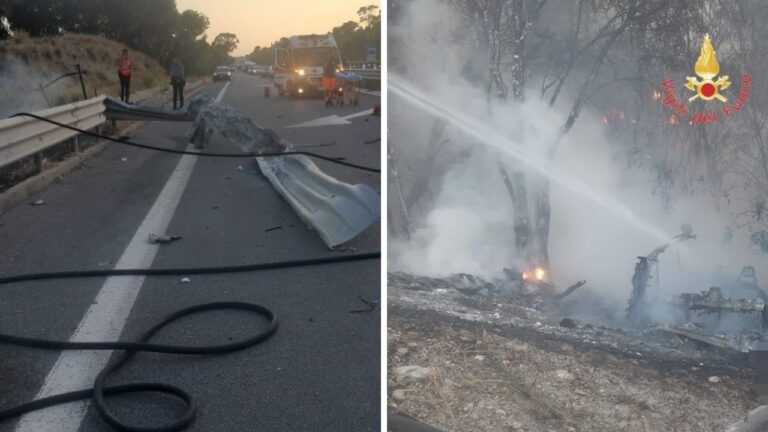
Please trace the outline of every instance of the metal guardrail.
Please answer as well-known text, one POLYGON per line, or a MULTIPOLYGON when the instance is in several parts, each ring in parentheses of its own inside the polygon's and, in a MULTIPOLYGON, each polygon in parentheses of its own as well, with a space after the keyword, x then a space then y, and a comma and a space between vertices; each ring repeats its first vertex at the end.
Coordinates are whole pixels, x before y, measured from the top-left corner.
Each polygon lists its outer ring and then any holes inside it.
MULTIPOLYGON (((16 117, 0 120, 0 168, 26 157, 32 156, 54 145, 76 136, 77 132, 35 119, 27 117, 16 117)), ((91 129, 106 121, 104 100, 106 96, 99 96, 94 98, 80 102, 68 104, 36 112, 37 115, 82 129, 91 129)))
POLYGON ((381 64, 378 62, 366 62, 359 61, 355 62, 347 62, 346 64, 345 71, 354 73, 360 75, 362 78, 372 80, 381 80, 381 64))
POLYGON ((350 72, 359 75, 364 79, 369 80, 381 80, 381 70, 363 69, 345 69, 346 72, 350 72))

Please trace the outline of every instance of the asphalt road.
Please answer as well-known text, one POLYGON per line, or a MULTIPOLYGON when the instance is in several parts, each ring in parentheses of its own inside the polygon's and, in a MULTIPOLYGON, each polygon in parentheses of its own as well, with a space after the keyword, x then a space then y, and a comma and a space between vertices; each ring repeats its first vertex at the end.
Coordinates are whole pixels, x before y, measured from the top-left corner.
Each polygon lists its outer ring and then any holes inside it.
MULTIPOLYGON (((90 335, 84 321, 88 309, 113 301, 128 317, 122 321, 117 313, 104 317, 121 340, 131 340, 163 316, 185 306, 214 301, 242 301, 262 304, 274 310, 282 320, 275 336, 263 344, 244 351, 218 356, 188 356, 140 354, 109 383, 160 382, 177 385, 187 390, 197 402, 197 417, 190 431, 375 431, 380 425, 380 314, 349 312, 366 307, 360 299, 380 300, 380 260, 367 261, 239 274, 190 276, 190 283, 181 283, 182 276, 130 278, 131 283, 89 279, 60 280, 0 287, 0 332, 65 340, 77 333, 90 335), (96 297, 108 284, 120 294, 123 283, 135 285, 136 297, 96 297)), ((153 268, 229 265, 330 256, 379 250, 380 227, 377 223, 339 251, 330 251, 313 231, 304 225, 263 176, 253 159, 194 158, 140 150, 112 144, 106 150, 29 201, 43 199, 43 206, 20 205, 0 217, 0 275, 59 270, 108 269, 125 262, 150 262, 153 268), (159 208, 169 219, 166 233, 183 236, 180 241, 158 247, 153 261, 144 242, 134 249, 136 229, 157 222, 149 211, 159 208), (177 205, 166 200, 175 193, 181 196, 177 205)), ((380 117, 358 114, 380 102, 378 96, 362 95, 359 107, 324 107, 322 99, 263 98, 264 80, 238 73, 223 95, 223 101, 304 149, 378 168, 380 161, 380 143, 372 142, 380 137, 380 117), (333 115, 320 123, 346 123, 338 126, 287 127, 333 115)), ((98 353, 70 353, 65 362, 59 352, 0 346, 0 408, 31 400, 44 388, 67 387, 90 375, 98 353)), ((155 341, 182 344, 203 344, 242 339, 264 323, 242 313, 218 312, 187 318, 163 331, 155 341)), ((89 404, 71 404, 67 407, 45 410, 19 421, 0 422, 0 431, 110 431, 89 404)), ((164 416, 179 413, 179 404, 164 397, 143 395, 113 399, 116 412, 128 422, 145 426, 162 424, 164 416)), ((183 149, 189 124, 157 122, 140 127, 131 138, 135 141, 183 149)), ((348 183, 365 183, 379 190, 379 175, 318 161, 320 169, 348 183)), ((206 150, 236 152, 240 150, 217 135, 206 150)), ((216 97, 226 84, 213 82, 200 91, 216 97)))

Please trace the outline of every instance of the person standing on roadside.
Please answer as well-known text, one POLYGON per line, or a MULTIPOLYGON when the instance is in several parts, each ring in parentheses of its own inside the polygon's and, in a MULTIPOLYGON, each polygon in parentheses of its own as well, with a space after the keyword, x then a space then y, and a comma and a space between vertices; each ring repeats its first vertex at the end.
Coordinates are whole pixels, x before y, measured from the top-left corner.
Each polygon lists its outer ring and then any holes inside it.
POLYGON ((121 55, 114 61, 117 68, 120 85, 120 100, 126 103, 129 103, 130 85, 132 70, 132 62, 128 55, 128 49, 123 49, 121 55))
POLYGON ((171 82, 173 90, 173 109, 176 110, 178 100, 178 109, 181 109, 184 105, 184 97, 185 75, 184 66, 178 58, 175 58, 170 70, 171 82))
POLYGON ((323 77, 322 81, 324 90, 325 102, 326 107, 329 107, 333 105, 333 98, 335 94, 336 90, 336 63, 331 59, 329 59, 323 69, 323 77))

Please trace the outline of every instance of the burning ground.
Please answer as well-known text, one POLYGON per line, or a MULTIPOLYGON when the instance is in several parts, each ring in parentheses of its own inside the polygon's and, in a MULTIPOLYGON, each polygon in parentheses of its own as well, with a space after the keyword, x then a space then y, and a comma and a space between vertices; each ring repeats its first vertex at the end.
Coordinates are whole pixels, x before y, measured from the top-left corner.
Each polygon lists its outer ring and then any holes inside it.
POLYGON ((597 432, 634 431, 722 431, 755 407, 754 374, 747 366, 745 355, 734 349, 723 349, 670 333, 649 324, 639 329, 622 328, 591 293, 587 286, 560 300, 551 286, 531 286, 518 290, 507 281, 488 282, 465 274, 444 278, 430 278, 401 273, 389 273, 389 336, 388 391, 390 408, 407 413, 446 431, 593 431, 597 432), (593 316, 582 315, 577 319, 569 319, 573 310, 590 310, 593 316))

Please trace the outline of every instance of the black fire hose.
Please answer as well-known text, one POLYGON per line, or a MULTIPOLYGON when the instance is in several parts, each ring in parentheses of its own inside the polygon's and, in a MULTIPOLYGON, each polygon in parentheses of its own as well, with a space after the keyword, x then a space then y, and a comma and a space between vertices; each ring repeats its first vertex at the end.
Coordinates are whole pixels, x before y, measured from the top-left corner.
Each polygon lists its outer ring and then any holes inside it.
POLYGON ((67 129, 86 135, 122 144, 139 148, 163 152, 185 155, 192 155, 204 157, 220 157, 239 158, 262 157, 273 157, 295 155, 303 155, 323 160, 329 162, 365 171, 378 173, 382 170, 374 168, 356 164, 325 156, 310 152, 301 151, 279 152, 251 153, 221 153, 199 152, 173 149, 148 145, 120 139, 89 131, 65 124, 32 113, 22 112, 11 115, 10 117, 28 117, 33 118, 67 129))
MULTIPOLYGON (((126 432, 174 432, 183 430, 194 420, 195 406, 191 396, 181 388, 164 383, 137 383, 109 386, 105 385, 106 379, 123 366, 139 352, 150 352, 192 355, 221 354, 242 350, 256 345, 268 339, 276 332, 278 325, 277 315, 265 306, 240 302, 216 302, 197 305, 179 310, 165 317, 139 337, 136 342, 79 342, 57 341, 0 334, 0 343, 41 349, 60 350, 124 350, 109 362, 96 378, 92 388, 46 397, 0 411, 0 421, 9 420, 30 412, 60 404, 91 398, 100 418, 117 431, 126 432), (207 346, 192 346, 153 344, 148 342, 163 327, 183 317, 212 310, 243 310, 265 317, 270 321, 267 327, 247 339, 227 344, 207 346), (146 427, 126 424, 114 415, 107 404, 107 397, 120 394, 148 392, 159 393, 174 396, 187 404, 187 411, 172 422, 159 427, 146 427)), ((166 269, 126 269, 71 271, 25 274, 0 278, 0 285, 29 281, 89 277, 126 276, 139 275, 148 276, 234 273, 355 261, 381 258, 379 252, 340 256, 233 266, 166 269)))

